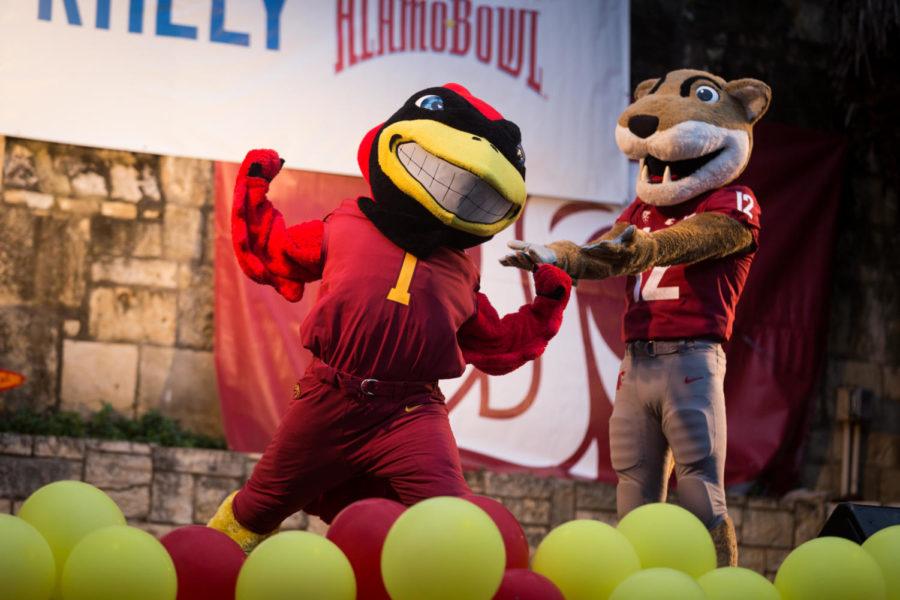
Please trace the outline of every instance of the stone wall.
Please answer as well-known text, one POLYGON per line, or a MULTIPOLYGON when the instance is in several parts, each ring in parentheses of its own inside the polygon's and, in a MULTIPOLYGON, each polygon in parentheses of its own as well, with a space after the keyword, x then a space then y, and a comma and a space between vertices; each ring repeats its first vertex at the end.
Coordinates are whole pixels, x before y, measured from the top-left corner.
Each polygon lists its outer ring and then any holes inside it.
MULTIPOLYGON (((259 456, 216 450, 169 448, 124 442, 21 435, 0 433, 0 512, 15 513, 31 492, 48 483, 63 479, 83 480, 104 490, 119 504, 130 524, 160 536, 182 525, 207 522, 223 498, 243 483, 259 456)), ((533 549, 554 526, 575 519, 596 519, 616 525, 615 488, 607 484, 478 471, 465 474, 474 492, 500 499, 521 522, 533 549)), ((780 500, 730 497, 730 511, 740 535, 742 565, 772 577, 789 550, 818 533, 830 508, 824 494, 808 493, 791 495, 780 500)), ((324 533, 328 527, 318 519, 299 512, 288 519, 283 527, 324 533)))
POLYGON ((180 420, 187 427, 204 433, 221 434, 212 351, 213 317, 213 166, 212 162, 46 143, 0 136, 0 195, 0 367, 27 375, 25 386, 0 394, 0 409, 25 405, 91 411, 107 402, 121 413, 135 416, 153 408, 180 420))

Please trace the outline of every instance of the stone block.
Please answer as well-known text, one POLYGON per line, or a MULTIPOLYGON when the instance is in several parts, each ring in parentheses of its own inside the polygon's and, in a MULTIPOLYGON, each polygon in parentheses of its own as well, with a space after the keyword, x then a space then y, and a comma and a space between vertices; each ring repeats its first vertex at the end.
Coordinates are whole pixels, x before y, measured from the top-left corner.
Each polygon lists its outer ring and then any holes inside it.
POLYGON ((91 273, 93 282, 144 286, 173 289, 177 287, 178 264, 173 262, 157 259, 146 259, 117 257, 98 260, 92 264, 91 273))
POLYGON ((142 199, 143 195, 138 181, 139 175, 138 171, 133 165, 115 164, 110 167, 111 194, 111 198, 136 203, 142 199))
POLYGON ((0 356, 2 360, 2 368, 22 374, 26 378, 24 384, 16 388, 4 391, 0 396, 0 408, 14 409, 26 407, 37 410, 54 406, 57 400, 59 320, 58 312, 50 307, 36 306, 0 306, 0 356))
POLYGON ((880 501, 886 503, 895 503, 900 502, 900 469, 883 469, 880 474, 880 485, 878 495, 880 501))
POLYGON ((793 542, 794 522, 793 514, 789 512, 780 510, 768 510, 756 509, 751 507, 745 514, 742 529, 742 540, 745 544, 778 548, 790 548, 793 542))
POLYGON ((126 519, 147 519, 150 509, 150 486, 139 486, 118 490, 108 489, 104 488, 104 492, 117 504, 122 511, 126 519))
POLYGON ((743 523, 744 508, 738 505, 737 506, 729 504, 727 510, 728 514, 731 518, 733 523, 736 528, 740 529, 743 523))
POLYGON ((177 297, 176 292, 164 290, 139 289, 117 286, 96 288, 90 293, 89 308, 89 333, 93 338, 104 341, 119 341, 146 342, 164 345, 173 345, 175 340, 177 297))
POLYGON ((766 573, 772 573, 776 572, 790 552, 790 549, 779 549, 767 548, 765 552, 766 558, 766 573))
POLYGON ((201 250, 200 236, 201 230, 201 213, 198 209, 175 205, 167 205, 164 217, 163 244, 165 257, 173 260, 186 261, 199 259, 201 250))
POLYGON ((57 200, 57 205, 59 209, 66 212, 83 216, 93 215, 100 212, 102 204, 101 200, 94 198, 73 198, 59 197, 57 200))
POLYGON ((766 550, 763 548, 739 546, 739 566, 750 569, 760 574, 765 574, 766 570, 766 550))
POLYGON ((474 471, 465 471, 464 476, 467 483, 473 494, 484 494, 484 470, 476 470, 474 471))
POLYGON ((54 198, 52 195, 28 190, 16 189, 5 190, 3 194, 4 201, 9 204, 17 204, 24 205, 33 210, 44 211, 48 211, 54 206, 54 198))
POLYGON ((144 485, 149 485, 153 477, 153 464, 150 456, 98 452, 91 450, 87 455, 85 466, 85 481, 104 489, 121 490, 144 485))
POLYGON ((82 465, 80 461, 52 458, 41 458, 0 455, 0 497, 16 499, 23 499, 39 488, 51 482, 62 480, 81 480, 82 465))
POLYGON ((90 244, 90 222, 88 218, 77 218, 47 218, 42 220, 39 232, 35 264, 35 297, 38 302, 50 305, 57 304, 77 310, 82 306, 86 289, 88 255, 90 244))
POLYGON ((155 472, 152 489, 150 519, 155 522, 185 525, 193 522, 193 495, 194 485, 193 476, 189 474, 166 472, 155 472))
POLYGON ((150 365, 150 375, 153 379, 140 392, 139 413, 154 409, 180 422, 182 426, 193 431, 214 436, 223 436, 214 360, 212 352, 204 352, 185 349, 176 349, 169 359, 165 351, 155 350, 145 353, 146 360, 143 364, 150 365), (166 368, 170 369, 164 382, 162 378, 166 368))
POLYGON ((876 431, 872 431, 866 436, 865 443, 865 462, 866 468, 878 467, 881 468, 892 468, 900 466, 900 435, 892 433, 876 431))
POLYGON ((119 440, 88 439, 86 442, 86 448, 100 452, 108 453, 145 455, 149 456, 153 447, 151 444, 119 440))
POLYGON ((36 219, 27 208, 19 207, 3 206, 0 212, 0 268, 0 305, 24 303, 32 297, 34 283, 34 247, 36 219))
POLYGON ((550 525, 551 528, 569 521, 575 518, 575 506, 576 486, 575 482, 560 480, 553 492, 551 500, 550 525))
POLYGON ((102 174, 90 171, 83 171, 70 179, 73 191, 76 196, 83 197, 106 197, 108 193, 106 181, 102 174))
POLYGON ((223 477, 242 478, 244 473, 244 457, 238 453, 222 450, 160 447, 155 447, 153 453, 154 468, 159 471, 171 471, 181 473, 192 473, 204 475, 217 475, 223 477))
POLYGON ((4 498, 0 498, 0 514, 12 514, 13 510, 13 501, 9 499, 4 498))
POLYGON ((213 275, 212 267, 204 266, 195 269, 190 272, 190 284, 179 293, 178 308, 177 340, 179 345, 204 350, 212 350, 213 342, 214 316, 214 298, 213 275))
POLYGON ((532 556, 534 551, 549 532, 548 527, 534 526, 523 526, 524 533, 529 545, 532 556))
POLYGON ((492 496, 499 496, 507 498, 521 498, 550 499, 555 485, 555 480, 548 478, 542 478, 522 473, 499 473, 487 471, 485 475, 485 493, 492 496))
POLYGON ((135 219, 138 214, 138 209, 136 205, 130 203, 113 201, 104 201, 101 205, 100 213, 104 216, 118 219, 129 220, 135 219))
POLYGON ((167 203, 195 207, 211 204, 214 192, 213 183, 213 163, 209 161, 177 157, 163 156, 160 160, 160 180, 164 196, 167 203))
POLYGON ((576 486, 575 504, 578 509, 599 510, 616 510, 616 489, 614 485, 598 482, 576 482, 576 486))
POLYGON ((193 517, 195 523, 205 524, 215 513, 222 501, 230 494, 241 487, 242 480, 238 478, 233 478, 202 476, 198 476, 195 481, 194 490, 194 504, 193 517))
MULTIPOLYGON (((215 224, 215 212, 212 208, 205 212, 205 225, 203 233, 204 244, 203 247, 203 262, 210 265, 214 264, 217 230, 215 224)), ((223 232, 223 235, 230 236, 230 232, 227 233, 223 232)))
POLYGON ((73 338, 78 336, 81 331, 81 323, 79 320, 71 319, 66 319, 63 324, 63 331, 66 337, 73 338))
POLYGON ((160 523, 147 522, 143 520, 129 520, 127 524, 140 529, 154 536, 155 538, 160 539, 178 527, 174 525, 168 525, 160 523))
POLYGON ((32 455, 34 442, 32 436, 21 434, 5 432, 0 432, 0 454, 24 456, 28 456, 32 455))
POLYGON ((614 511, 586 510, 580 509, 575 511, 575 519, 581 519, 596 520, 610 525, 614 527, 618 525, 618 514, 614 511))
POLYGON ((37 170, 35 153, 27 144, 16 141, 9 141, 5 146, 3 172, 2 180, 6 188, 38 189, 39 181, 37 170))
POLYGON ((140 350, 139 373, 138 406, 138 413, 141 414, 149 410, 160 408, 172 402, 171 369, 175 351, 173 347, 142 345, 140 350))
POLYGON ((162 250, 162 224, 142 221, 127 221, 100 216, 92 219, 92 252, 95 256, 110 257, 122 257, 131 256, 141 258, 155 258, 161 256, 162 250))
POLYGON ((63 409, 94 411, 101 409, 104 403, 110 404, 115 410, 127 414, 132 412, 136 387, 138 350, 136 346, 127 344, 115 344, 85 341, 63 340, 63 369, 60 395, 63 409))
POLYGON ((550 526, 551 504, 549 500, 543 500, 527 498, 512 498, 503 500, 503 504, 507 507, 521 524, 550 526))
POLYGON ((86 442, 82 439, 68 437, 46 436, 35 436, 34 441, 34 456, 43 457, 49 457, 73 459, 80 460, 84 458, 86 442))

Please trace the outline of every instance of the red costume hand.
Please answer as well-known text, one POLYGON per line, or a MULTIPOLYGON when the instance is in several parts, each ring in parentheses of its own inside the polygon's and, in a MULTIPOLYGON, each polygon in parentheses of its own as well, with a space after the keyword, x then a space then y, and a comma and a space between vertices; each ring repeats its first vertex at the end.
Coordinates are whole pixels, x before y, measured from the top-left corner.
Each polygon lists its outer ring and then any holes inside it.
POLYGON ((572 281, 569 275, 564 271, 554 266, 547 264, 540 264, 534 274, 535 290, 537 295, 554 300, 562 300, 564 304, 567 302, 571 289, 572 281))
POLYGON ((264 179, 270 183, 279 172, 284 162, 279 156, 276 151, 269 149, 255 149, 248 152, 240 168, 238 177, 258 177, 264 179))

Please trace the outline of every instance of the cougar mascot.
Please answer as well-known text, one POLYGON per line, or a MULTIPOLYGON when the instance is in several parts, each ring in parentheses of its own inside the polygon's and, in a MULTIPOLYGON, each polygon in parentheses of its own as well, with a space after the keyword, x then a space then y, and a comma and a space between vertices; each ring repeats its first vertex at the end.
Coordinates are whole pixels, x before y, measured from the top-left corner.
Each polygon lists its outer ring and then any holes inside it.
POLYGON ((545 264, 534 273, 536 299, 502 319, 479 288, 479 272, 465 249, 483 243, 518 219, 525 203, 525 159, 518 127, 460 85, 450 84, 414 93, 391 118, 365 135, 357 155, 373 196, 346 201, 326 218, 289 226, 265 195, 284 162, 271 150, 251 150, 237 176, 232 217, 232 239, 240 266, 251 279, 273 287, 289 301, 300 300, 306 283, 321 280, 318 298, 301 327, 302 342, 316 358, 299 383, 299 392, 246 485, 225 500, 208 525, 225 532, 248 552, 291 514, 302 509, 328 521, 350 501, 378 495, 410 504, 431 496, 468 494, 438 379, 459 377, 469 362, 490 375, 506 373, 539 356, 559 328, 572 280, 559 268, 545 264))
POLYGON ((733 524, 727 514, 724 481, 726 426, 724 393, 725 357, 721 345, 730 336, 735 310, 757 248, 760 225, 760 207, 750 188, 730 184, 746 168, 752 149, 752 127, 770 106, 771 90, 765 83, 752 79, 726 80, 712 74, 694 70, 678 70, 637 85, 634 102, 618 117, 616 143, 629 158, 639 161, 636 198, 608 232, 583 247, 566 240, 544 246, 523 242, 509 242, 515 252, 500 260, 504 265, 530 269, 539 264, 556 264, 575 278, 599 279, 627 274, 624 336, 627 343, 610 424, 611 462, 618 475, 617 501, 620 518, 639 505, 665 500, 673 461, 682 504, 705 523, 712 533, 720 566, 737 564, 737 548, 733 524))

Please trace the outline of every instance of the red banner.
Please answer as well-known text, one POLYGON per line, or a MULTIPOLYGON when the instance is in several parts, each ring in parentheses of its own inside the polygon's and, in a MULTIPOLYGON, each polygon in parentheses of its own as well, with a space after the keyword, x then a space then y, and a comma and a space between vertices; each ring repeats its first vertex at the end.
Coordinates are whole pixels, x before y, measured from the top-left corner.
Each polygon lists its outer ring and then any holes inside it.
MULTIPOLYGON (((764 477, 781 486, 790 485, 798 466, 799 450, 806 430, 811 394, 822 362, 827 323, 830 265, 841 180, 843 142, 819 133, 765 124, 757 128, 755 153, 742 182, 752 187, 763 209, 760 248, 738 310, 733 339, 729 345, 726 390, 729 436, 727 479, 730 484, 764 477)), ((615 481, 608 457, 608 420, 615 381, 609 381, 624 348, 620 340, 623 285, 622 279, 581 283, 566 316, 569 334, 554 339, 544 360, 520 369, 518 387, 506 385, 472 370, 446 387, 465 465, 615 481), (540 411, 538 391, 552 398, 554 412, 584 425, 553 430, 568 439, 546 441, 558 451, 546 460, 531 454, 519 460, 508 451, 496 451, 466 441, 487 431, 470 424, 475 417, 497 429, 506 427, 514 440, 528 414, 540 411), (496 390, 522 389, 496 405, 496 390), (570 400, 573 385, 585 399, 582 406, 570 400), (584 356, 584 363, 568 369, 575 356, 584 356)), ((290 305, 272 289, 254 284, 241 273, 230 246, 229 211, 237 164, 219 163, 216 170, 216 356, 222 412, 229 444, 236 450, 262 451, 291 397, 291 388, 312 357, 299 345, 298 326, 317 294, 317 285, 308 286, 303 301, 290 305)), ((344 199, 368 192, 362 179, 298 171, 283 171, 273 185, 271 196, 289 224, 322 217, 344 199)), ((560 237, 559 222, 577 220, 583 243, 617 216, 609 208, 585 203, 541 200, 530 206, 512 234, 543 242, 560 237)), ((528 289, 514 291, 496 275, 490 283, 514 298, 505 302, 508 311, 528 295, 528 289)), ((473 253, 473 258, 491 265, 503 242, 499 238, 473 253)))

